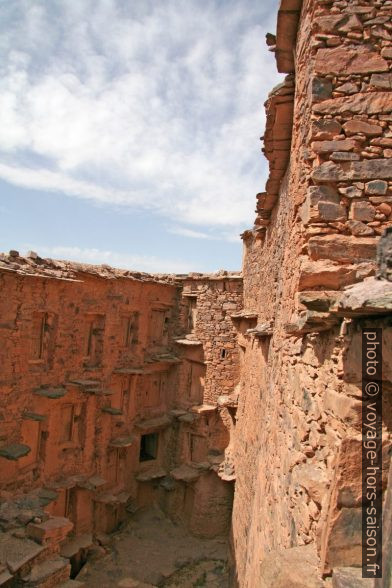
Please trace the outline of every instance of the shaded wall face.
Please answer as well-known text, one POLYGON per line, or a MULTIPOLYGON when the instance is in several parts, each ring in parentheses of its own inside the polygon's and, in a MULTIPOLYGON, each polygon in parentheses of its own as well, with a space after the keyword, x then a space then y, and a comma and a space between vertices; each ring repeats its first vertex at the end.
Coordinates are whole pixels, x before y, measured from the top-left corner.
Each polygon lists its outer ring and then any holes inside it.
MULTIPOLYGON (((244 233, 244 309, 257 314, 257 322, 250 319, 239 328, 241 350, 241 383, 235 441, 235 465, 237 474, 232 527, 233 559, 239 584, 244 587, 263 586, 260 564, 271 553, 313 543, 320 558, 319 570, 328 572, 338 565, 361 566, 360 529, 360 439, 361 353, 360 332, 363 325, 383 326, 385 387, 390 386, 390 322, 384 319, 365 320, 337 317, 331 310, 342 288, 374 274, 377 237, 391 222, 392 175, 391 152, 388 146, 392 132, 390 78, 392 60, 390 32, 383 25, 370 22, 376 15, 390 17, 390 5, 370 2, 358 8, 351 3, 304 1, 296 45, 295 97, 290 161, 269 217, 266 213, 268 199, 263 194, 255 230, 244 233), (244 336, 247 328, 272 322, 268 333, 260 327, 261 336, 244 336)), ((270 121, 269 147, 279 149, 279 120, 270 121)), ((390 434, 390 407, 385 409, 386 457, 390 434)), ((267 115, 273 101, 286 100, 287 90, 279 90, 267 105, 267 115)), ((268 152, 270 163, 275 154, 268 152)))

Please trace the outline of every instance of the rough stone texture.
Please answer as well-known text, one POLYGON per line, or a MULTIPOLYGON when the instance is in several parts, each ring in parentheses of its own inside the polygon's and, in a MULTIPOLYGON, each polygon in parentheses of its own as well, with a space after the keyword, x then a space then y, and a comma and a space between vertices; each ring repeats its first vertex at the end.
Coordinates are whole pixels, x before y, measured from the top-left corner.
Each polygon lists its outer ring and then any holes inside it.
MULTIPOLYGON (((177 523, 204 537, 227 535, 234 493, 230 538, 231 586, 240 588, 361 585, 355 570, 361 566, 361 329, 368 326, 382 328, 384 404, 383 411, 383 487, 386 493, 384 527, 384 559, 388 565, 383 588, 390 577, 391 443, 392 338, 391 309, 392 105, 390 83, 392 53, 390 0, 369 0, 361 3, 342 0, 281 0, 276 39, 269 37, 270 48, 276 51, 278 69, 290 75, 268 97, 264 150, 270 166, 265 191, 258 193, 255 226, 244 232, 243 290, 241 276, 222 272, 216 275, 158 276, 42 259, 33 252, 23 259, 16 250, 0 257, 1 303, 0 313, 1 359, 0 527, 7 540, 15 532, 27 551, 15 543, 15 570, 0 569, 5 580, 48 581, 50 586, 63 581, 69 566, 58 558, 59 542, 73 523, 74 538, 92 532, 101 537, 141 508, 157 504, 177 523), (28 532, 45 547, 45 553, 32 550, 28 532), (386 232, 379 245, 379 270, 375 279, 377 241, 386 232)), ((66 537, 61 553, 71 553, 75 545, 66 537)), ((150 583, 162 583, 164 578, 155 571, 150 583)), ((119 579, 126 585, 133 581, 130 575, 119 579)))
MULTIPOLYGON (((339 569, 361 566, 360 512, 361 464, 358 435, 361 416, 361 327, 370 325, 383 328, 385 386, 391 390, 391 310, 388 281, 375 280, 377 239, 391 223, 389 210, 392 168, 386 152, 391 131, 392 100, 389 86, 376 86, 389 78, 391 41, 387 40, 391 5, 385 2, 350 2, 335 0, 304 0, 294 54, 296 74, 290 160, 269 215, 266 225, 260 212, 253 229, 244 232, 244 308, 258 314, 257 323, 271 323, 269 334, 258 340, 255 329, 244 323, 238 323, 238 342, 243 350, 236 425, 233 440, 236 477, 231 541, 232 583, 240 587, 255 588, 260 585, 260 569, 275 569, 265 585, 279 582, 278 555, 306 545, 315 545, 320 559, 319 570, 330 577, 322 586, 343 580, 339 569), (323 201, 330 209, 340 206, 347 212, 342 221, 321 215, 318 208, 323 201), (368 185, 373 181, 388 185, 384 194, 371 195, 368 185), (349 146, 356 160, 347 161, 339 143, 349 146), (315 101, 314 88, 332 88, 332 98, 321 92, 315 101), (365 24, 380 16, 386 20, 365 24), (353 285, 343 296, 343 288, 353 285)), ((386 400, 384 415, 386 459, 391 435, 391 404, 386 400)), ((293 586, 297 580, 285 576, 281 586, 293 586)), ((309 574, 303 573, 298 585, 305 585, 309 574)))
MULTIPOLYGON (((229 408, 218 403, 220 395, 232 395, 239 378, 239 351, 235 343, 236 330, 230 315, 242 310, 242 276, 227 271, 212 275, 158 276, 42 259, 36 256, 25 258, 14 252, 10 255, 0 255, 0 278, 2 294, 0 305, 0 359, 2 367, 0 405, 1 432, 0 453, 0 530, 23 526, 25 535, 55 552, 71 531, 76 538, 88 533, 111 532, 136 509, 157 503, 175 520, 182 523, 193 533, 206 537, 228 534, 234 485, 222 479, 220 471, 230 461, 229 432, 233 426, 234 404, 229 408), (192 479, 178 479, 173 472, 181 466, 192 470, 192 479)), ((51 586, 69 577, 69 566, 49 559, 29 575, 28 585, 35 586, 41 577, 51 586)))
POLYGON ((324 163, 313 171, 312 176, 313 180, 317 182, 331 182, 355 180, 386 179, 392 179, 392 164, 386 159, 375 159, 356 162, 352 162, 340 164, 336 164, 329 161, 324 163))
POLYGON ((375 114, 386 114, 392 112, 392 106, 389 92, 374 92, 370 93, 358 93, 348 97, 338 97, 313 105, 314 112, 320 114, 330 114, 334 115, 346 113, 374 115, 375 114))
POLYGON ((385 279, 392 282, 392 229, 388 228, 382 236, 379 242, 378 251, 378 277, 385 279))
POLYGON ((346 46, 344 47, 338 47, 330 49, 319 49, 316 55, 315 72, 319 74, 342 74, 346 75, 355 74, 367 74, 370 72, 383 72, 388 71, 388 62, 377 52, 365 46, 346 46))

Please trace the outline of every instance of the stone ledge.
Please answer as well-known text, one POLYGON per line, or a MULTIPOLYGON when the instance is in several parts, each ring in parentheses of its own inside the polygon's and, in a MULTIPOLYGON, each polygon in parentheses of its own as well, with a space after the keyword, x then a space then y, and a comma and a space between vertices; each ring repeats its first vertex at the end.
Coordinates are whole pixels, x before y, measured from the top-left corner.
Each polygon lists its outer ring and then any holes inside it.
POLYGON ((345 291, 332 309, 337 316, 351 317, 353 318, 362 316, 389 315, 392 313, 392 282, 385 280, 380 280, 371 276, 360 283, 347 287, 345 291))
POLYGON ((123 437, 119 437, 114 439, 109 442, 109 447, 118 448, 126 448, 131 446, 135 443, 136 439, 134 436, 125 436, 123 437))
POLYGON ((15 461, 27 455, 31 452, 31 448, 27 445, 14 443, 0 448, 0 457, 10 460, 15 461))

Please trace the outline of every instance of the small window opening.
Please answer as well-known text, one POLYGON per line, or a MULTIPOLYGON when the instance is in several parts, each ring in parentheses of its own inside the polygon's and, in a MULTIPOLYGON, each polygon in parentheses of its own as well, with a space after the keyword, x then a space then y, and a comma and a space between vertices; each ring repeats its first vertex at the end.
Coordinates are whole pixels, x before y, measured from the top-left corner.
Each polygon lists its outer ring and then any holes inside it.
POLYGON ((158 433, 154 433, 141 436, 140 453, 139 462, 153 460, 157 459, 158 445, 158 433))
POLYGON ((221 358, 223 359, 228 357, 228 353, 226 349, 222 349, 221 352, 221 358))

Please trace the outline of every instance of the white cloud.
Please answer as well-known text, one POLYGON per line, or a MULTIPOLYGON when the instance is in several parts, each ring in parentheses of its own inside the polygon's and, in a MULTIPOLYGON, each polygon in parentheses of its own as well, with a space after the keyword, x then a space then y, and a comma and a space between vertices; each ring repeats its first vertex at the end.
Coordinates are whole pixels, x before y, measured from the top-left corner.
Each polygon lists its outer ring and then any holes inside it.
POLYGON ((16 185, 51 191, 60 191, 74 197, 87 198, 111 204, 146 208, 181 223, 238 230, 252 219, 255 193, 261 189, 265 180, 266 165, 260 155, 258 138, 264 127, 262 100, 278 79, 271 55, 263 47, 265 30, 274 28, 276 1, 262 3, 250 0, 220 2, 216 0, 168 0, 164 2, 111 0, 73 2, 59 0, 43 3, 39 0, 22 0, 0 7, 0 21, 5 30, 0 45, 0 113, 1 120, 0 147, 3 156, 0 177, 16 185))
POLYGON ((55 259, 73 260, 90 264, 107 264, 111 266, 123 269, 128 269, 153 273, 187 273, 190 271, 200 271, 200 268, 189 269, 189 262, 159 258, 155 256, 133 255, 124 254, 107 250, 100 250, 96 248, 81 248, 77 246, 56 246, 50 247, 33 244, 24 244, 25 253, 29 250, 35 251, 42 257, 47 257, 55 259))
POLYGON ((173 227, 168 229, 169 233, 190 238, 201 239, 214 240, 217 238, 212 235, 199 231, 198 231, 184 227, 173 227))

